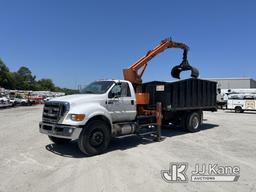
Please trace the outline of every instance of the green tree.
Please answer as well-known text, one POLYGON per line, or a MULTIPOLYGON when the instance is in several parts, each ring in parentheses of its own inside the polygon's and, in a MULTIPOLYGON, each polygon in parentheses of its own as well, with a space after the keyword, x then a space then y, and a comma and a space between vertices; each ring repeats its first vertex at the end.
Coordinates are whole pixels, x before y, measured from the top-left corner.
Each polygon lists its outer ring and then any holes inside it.
POLYGON ((62 88, 61 91, 58 92, 64 92, 66 95, 77 94, 79 93, 79 90, 70 89, 66 88, 62 88))
POLYGON ((8 89, 12 89, 14 86, 14 81, 12 73, 10 72, 8 68, 5 64, 1 59, 0 57, 0 86, 5 88, 8 89))
POLYGON ((28 68, 24 66, 20 67, 18 71, 15 74, 16 86, 18 89, 29 90, 35 90, 36 88, 36 76, 33 76, 31 70, 28 68))
MULTIPOLYGON (((20 90, 26 90, 26 87, 24 83, 24 79, 21 77, 23 76, 21 76, 16 72, 15 72, 11 75, 13 75, 14 83, 14 85, 15 89, 20 90)), ((28 89, 28 84, 27 87, 28 89)))
POLYGON ((53 91, 55 90, 55 86, 51 79, 42 79, 37 82, 38 84, 38 88, 41 90, 49 91, 53 91))
POLYGON ((33 76, 31 70, 28 68, 24 66, 22 66, 17 72, 24 80, 30 83, 34 82, 36 78, 36 76, 33 76))
POLYGON ((0 72, 4 71, 8 71, 9 73, 9 69, 8 68, 2 60, 0 57, 0 72))

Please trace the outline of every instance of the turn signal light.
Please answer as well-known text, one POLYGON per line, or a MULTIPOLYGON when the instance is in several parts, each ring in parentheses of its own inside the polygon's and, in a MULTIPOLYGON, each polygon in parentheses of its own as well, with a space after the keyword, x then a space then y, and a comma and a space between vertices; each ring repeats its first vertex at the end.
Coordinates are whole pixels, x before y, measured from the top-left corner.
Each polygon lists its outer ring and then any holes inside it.
POLYGON ((72 114, 71 117, 72 120, 75 121, 83 121, 85 119, 85 115, 83 114, 72 114))

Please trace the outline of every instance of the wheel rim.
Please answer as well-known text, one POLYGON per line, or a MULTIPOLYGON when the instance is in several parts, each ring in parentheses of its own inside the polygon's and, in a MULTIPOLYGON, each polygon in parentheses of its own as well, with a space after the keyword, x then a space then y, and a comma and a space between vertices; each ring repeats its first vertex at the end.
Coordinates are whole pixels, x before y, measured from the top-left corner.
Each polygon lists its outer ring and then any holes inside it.
POLYGON ((91 133, 90 137, 89 141, 90 139, 90 144, 95 147, 97 147, 101 145, 104 141, 104 133, 100 130, 95 130, 95 131, 91 133))
POLYGON ((240 107, 236 107, 235 110, 236 112, 240 112, 241 110, 241 108, 240 107))
POLYGON ((199 120, 195 115, 192 120, 192 125, 194 129, 197 129, 199 125, 199 120))

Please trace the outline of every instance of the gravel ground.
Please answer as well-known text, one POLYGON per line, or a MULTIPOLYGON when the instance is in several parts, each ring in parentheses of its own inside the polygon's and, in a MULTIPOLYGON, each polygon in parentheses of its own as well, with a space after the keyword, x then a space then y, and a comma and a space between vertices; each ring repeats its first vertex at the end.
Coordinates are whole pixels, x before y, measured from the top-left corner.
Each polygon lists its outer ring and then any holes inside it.
POLYGON ((98 156, 90 157, 84 156, 79 150, 75 142, 62 146, 55 145, 48 140, 47 136, 39 133, 38 124, 41 118, 42 106, 34 106, 32 107, 22 107, 0 110, 0 191, 38 191, 36 192, 45 191, 109 191, 113 192, 140 191, 214 191, 218 192, 227 191, 256 191, 256 113, 248 113, 238 114, 230 112, 219 111, 215 113, 206 112, 204 116, 204 125, 201 132, 190 134, 178 129, 171 128, 167 129, 163 129, 163 135, 167 138, 161 142, 152 142, 140 139, 136 137, 128 137, 120 139, 115 139, 112 143, 107 153, 98 156), (189 175, 194 168, 196 163, 204 164, 215 163, 219 165, 240 166, 240 179, 236 182, 204 182, 170 183, 165 182, 161 177, 161 170, 168 170, 170 162, 187 162, 189 165, 187 174, 189 175))

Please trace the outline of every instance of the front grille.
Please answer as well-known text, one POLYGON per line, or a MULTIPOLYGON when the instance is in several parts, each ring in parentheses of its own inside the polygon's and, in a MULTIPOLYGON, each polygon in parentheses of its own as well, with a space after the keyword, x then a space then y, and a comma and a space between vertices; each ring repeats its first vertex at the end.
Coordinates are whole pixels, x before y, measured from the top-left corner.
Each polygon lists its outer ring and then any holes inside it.
POLYGON ((69 110, 69 106, 68 103, 62 102, 49 101, 45 103, 43 111, 43 122, 50 123, 58 123, 58 122, 62 116, 63 117, 68 110, 69 110))
POLYGON ((51 131, 52 130, 52 126, 47 125, 43 125, 42 129, 43 128, 45 130, 51 131))

